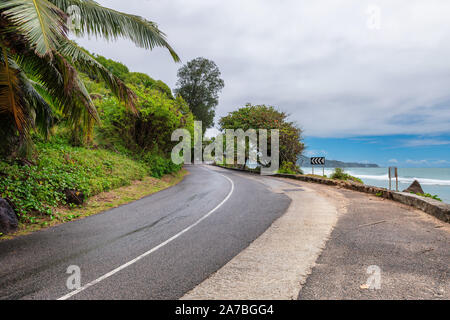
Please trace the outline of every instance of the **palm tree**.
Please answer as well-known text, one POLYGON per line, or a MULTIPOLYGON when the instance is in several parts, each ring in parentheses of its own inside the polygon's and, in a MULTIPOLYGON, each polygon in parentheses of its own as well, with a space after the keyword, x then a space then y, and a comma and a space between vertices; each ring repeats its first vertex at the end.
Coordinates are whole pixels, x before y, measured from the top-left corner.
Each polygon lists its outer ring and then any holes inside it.
POLYGON ((54 111, 67 118, 72 126, 91 126, 98 118, 96 110, 80 76, 79 72, 95 73, 102 79, 116 96, 130 108, 134 110, 136 96, 123 82, 97 61, 91 55, 68 38, 69 28, 69 16, 65 13, 76 5, 80 12, 79 29, 75 32, 79 36, 90 35, 115 40, 120 37, 130 39, 139 47, 150 49, 157 47, 167 48, 175 62, 180 60, 166 40, 165 34, 158 29, 157 25, 138 16, 127 14, 106 8, 91 0, 1 0, 0 7, 0 133, 3 137, 16 138, 26 141, 29 137, 30 130, 37 128, 46 135, 51 127, 54 111))

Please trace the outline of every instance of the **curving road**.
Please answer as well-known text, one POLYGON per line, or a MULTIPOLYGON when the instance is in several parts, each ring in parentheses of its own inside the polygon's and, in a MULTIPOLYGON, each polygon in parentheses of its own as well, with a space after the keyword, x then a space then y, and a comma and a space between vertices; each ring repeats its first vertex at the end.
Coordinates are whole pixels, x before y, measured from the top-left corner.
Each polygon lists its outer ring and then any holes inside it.
POLYGON ((190 174, 176 186, 127 205, 81 220, 65 224, 13 240, 0 242, 0 299, 178 299, 228 262, 257 238, 278 218, 287 210, 291 201, 286 195, 274 192, 263 184, 232 172, 224 171, 219 172, 200 166, 188 167, 190 174), (65 285, 69 276, 66 271, 70 265, 80 266, 82 288, 70 292, 65 285))

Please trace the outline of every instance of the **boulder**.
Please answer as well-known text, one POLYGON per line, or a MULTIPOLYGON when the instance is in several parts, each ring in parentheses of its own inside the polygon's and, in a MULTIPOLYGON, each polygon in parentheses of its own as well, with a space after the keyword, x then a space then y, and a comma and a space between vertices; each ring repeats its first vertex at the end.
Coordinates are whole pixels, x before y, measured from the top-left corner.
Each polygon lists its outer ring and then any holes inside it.
POLYGON ((67 188, 64 192, 66 199, 67 203, 70 204, 80 205, 84 203, 85 197, 84 193, 80 191, 68 189, 67 188))
POLYGON ((417 180, 413 180, 415 181, 406 189, 402 192, 405 192, 417 194, 424 194, 424 192, 420 184, 417 180))
POLYGON ((8 202, 4 199, 0 198, 0 233, 7 234, 16 231, 18 226, 18 219, 13 209, 8 202))

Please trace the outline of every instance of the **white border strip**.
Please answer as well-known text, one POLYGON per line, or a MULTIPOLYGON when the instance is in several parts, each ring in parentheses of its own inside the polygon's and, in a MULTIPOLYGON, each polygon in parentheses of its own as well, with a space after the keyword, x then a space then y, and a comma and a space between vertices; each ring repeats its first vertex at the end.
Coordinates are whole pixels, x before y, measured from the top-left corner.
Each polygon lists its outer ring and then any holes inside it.
MULTIPOLYGON (((234 190, 234 184, 232 180, 224 175, 216 172, 216 173, 225 178, 231 183, 231 189, 226 198, 213 209, 193 224, 189 226, 183 230, 162 243, 134 259, 122 265, 100 277, 77 289, 57 299, 58 300, 66 300, 72 297, 94 285, 106 279, 137 262, 147 256, 168 244, 190 230, 196 226, 211 215, 223 205, 231 196, 234 190)), ((209 171, 208 169, 202 168, 203 169, 209 171)))

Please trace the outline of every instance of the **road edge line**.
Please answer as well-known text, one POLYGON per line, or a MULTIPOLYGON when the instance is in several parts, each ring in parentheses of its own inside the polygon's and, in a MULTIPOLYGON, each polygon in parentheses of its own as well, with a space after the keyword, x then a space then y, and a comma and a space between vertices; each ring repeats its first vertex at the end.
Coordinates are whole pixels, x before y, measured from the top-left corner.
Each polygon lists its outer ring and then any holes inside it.
POLYGON ((132 260, 120 266, 98 278, 79 288, 57 299, 58 300, 66 300, 80 293, 117 273, 139 261, 145 257, 158 250, 171 242, 190 230, 199 224, 213 214, 217 210, 230 198, 234 191, 235 186, 233 181, 228 177, 224 175, 214 171, 208 169, 202 168, 204 170, 216 173, 221 176, 227 179, 231 183, 231 187, 230 191, 226 197, 215 208, 211 210, 201 218, 194 223, 184 229, 167 240, 158 245, 132 260))

